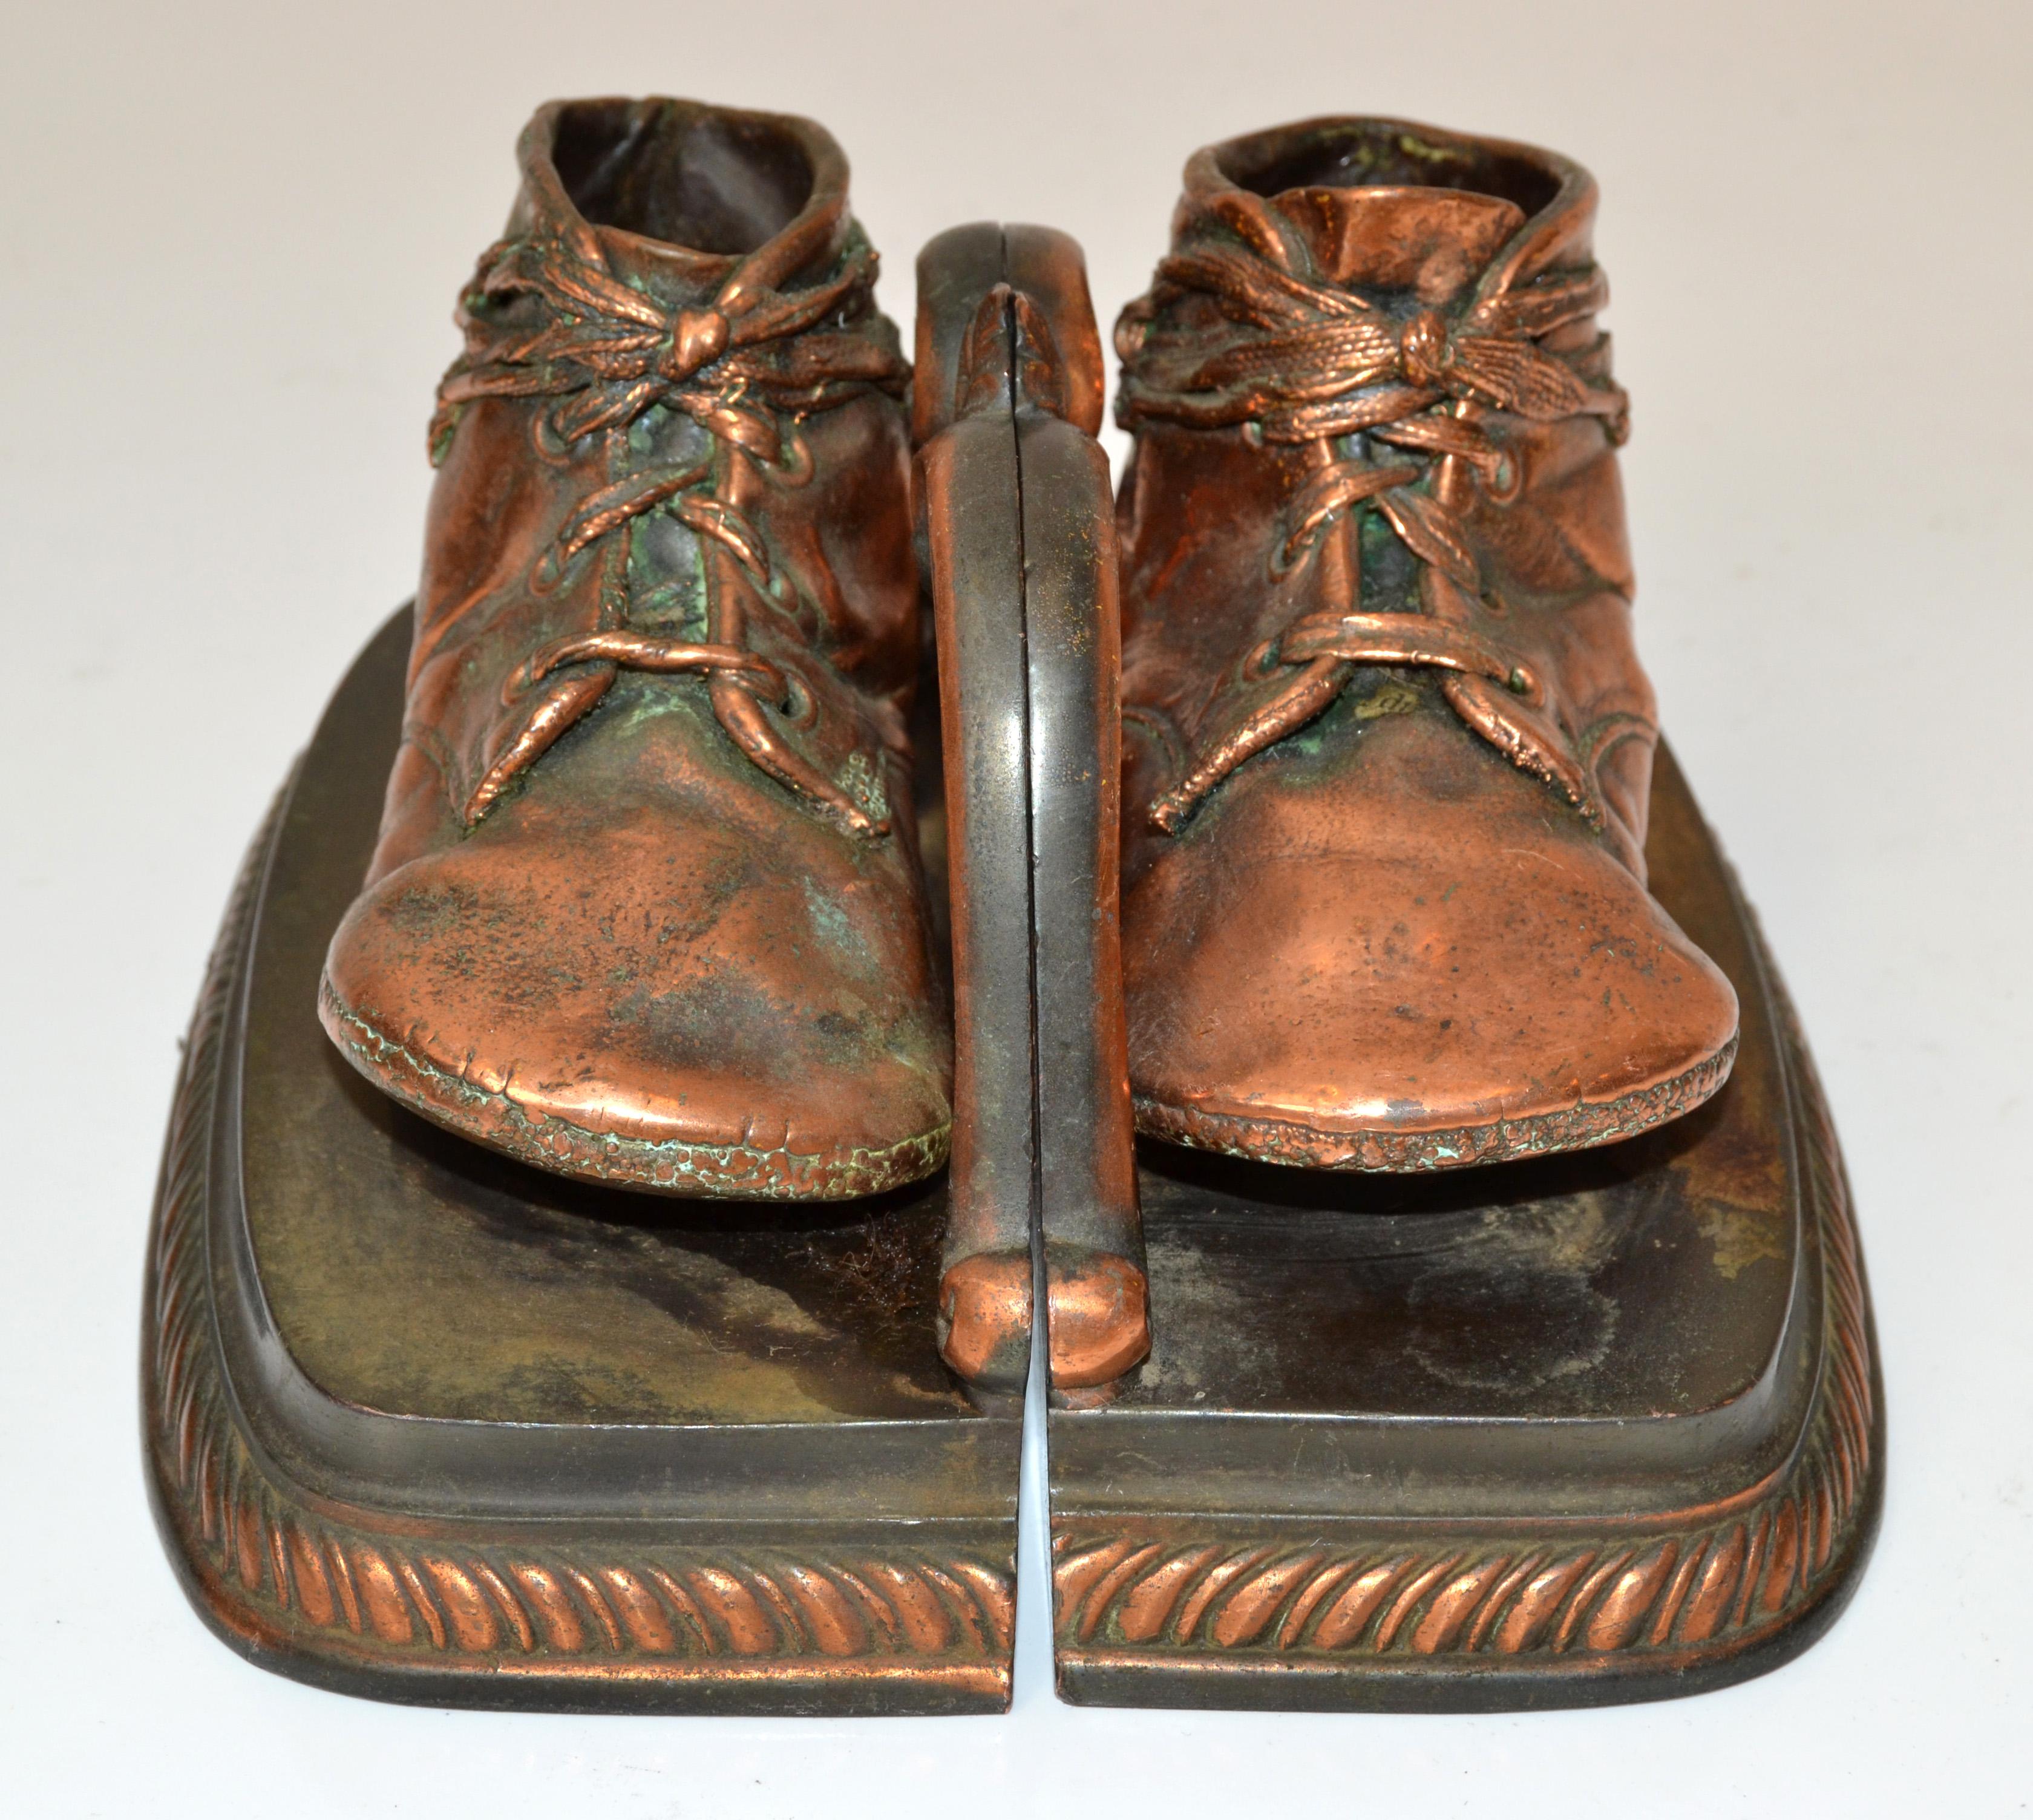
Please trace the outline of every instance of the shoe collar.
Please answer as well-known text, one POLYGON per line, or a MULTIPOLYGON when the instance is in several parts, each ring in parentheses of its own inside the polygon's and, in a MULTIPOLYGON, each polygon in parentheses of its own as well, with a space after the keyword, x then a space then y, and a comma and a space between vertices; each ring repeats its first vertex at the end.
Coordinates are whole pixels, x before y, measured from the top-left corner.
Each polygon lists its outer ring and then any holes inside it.
POLYGON ((1365 117, 1323 117, 1229 140, 1200 150, 1188 162, 1173 233, 1178 245, 1217 223, 1289 271, 1337 283, 1410 291, 1427 308, 1451 302, 1471 287, 1477 298, 1526 283, 1548 270, 1589 263, 1597 193, 1593 177, 1574 162, 1536 148, 1395 120, 1365 117))
POLYGON ((848 206, 848 164, 841 148, 824 127, 802 117, 719 107, 695 101, 652 96, 551 102, 538 109, 522 132, 517 150, 523 184, 507 229, 509 237, 553 235, 622 279, 674 305, 720 291, 738 267, 744 285, 778 289, 803 272, 829 268, 841 252, 852 224, 848 206), (589 220, 578 200, 604 178, 601 166, 631 158, 668 160, 698 173, 694 199, 726 217, 747 211, 752 219, 781 215, 781 223, 751 245, 697 247, 627 227, 589 220), (802 187, 802 201, 788 201, 802 187))

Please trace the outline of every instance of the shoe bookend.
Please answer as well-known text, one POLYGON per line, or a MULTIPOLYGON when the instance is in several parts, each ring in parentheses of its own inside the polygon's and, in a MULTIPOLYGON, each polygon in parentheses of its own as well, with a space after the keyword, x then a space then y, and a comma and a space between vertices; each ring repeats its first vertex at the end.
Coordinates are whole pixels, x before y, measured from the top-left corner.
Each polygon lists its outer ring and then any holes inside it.
MULTIPOLYGON (((966 1133, 952 1167, 860 1198, 732 1199, 686 1188, 721 1159, 754 1181, 797 1144, 710 1145, 586 1138, 593 1106, 543 1168, 545 1118, 522 1111, 512 1078, 462 1097, 439 1067, 428 1106, 369 1073, 396 1045, 346 1053, 319 1028, 321 968, 388 826, 399 808, 429 799, 404 781, 419 700, 409 609, 388 620, 345 676, 247 859, 204 986, 174 1107, 149 1253, 144 1382, 148 1457, 160 1530, 196 1608, 224 1641, 264 1667, 351 1694, 432 1704, 560 1710, 784 1713, 997 1712, 1009 1701, 1021 1397, 1028 1350, 1028 1271, 1009 1275, 1002 1329, 956 1374, 939 1358, 941 1283, 968 1254, 948 1244, 1029 1167, 1028 1122, 966 1133), (634 1193, 596 1178, 676 1155, 687 1174, 634 1193)), ((769 668, 728 642, 682 644, 638 627, 561 654, 560 675, 609 687, 610 699, 526 766, 474 836, 507 841, 601 762, 627 788, 735 807, 685 824, 702 843, 743 817, 774 815, 799 867, 829 838, 864 880, 893 863, 841 816, 828 822, 717 730, 707 690, 769 668)), ((736 588, 784 487, 802 512, 856 436, 882 437, 904 560, 911 546, 908 437, 900 403, 857 406, 852 346, 839 411, 771 419, 751 376, 717 401, 698 358, 683 362, 676 406, 598 433, 616 467, 678 441, 695 482, 650 538, 595 540, 574 562, 639 563, 668 552, 736 588), (712 468, 747 514, 708 496, 704 429, 747 439, 712 468), (795 421, 810 448, 743 466, 766 432, 795 421)), ((1028 1065, 1028 988, 974 937, 1025 848, 1025 782, 955 771, 956 1050, 962 1081, 1028 1065)), ((620 197, 691 193, 630 174, 674 133, 714 169, 752 155, 769 182, 838 159, 815 128, 670 103, 588 103, 570 113, 575 159, 620 197), (767 155, 786 131, 807 137, 796 158, 767 155)), ((534 253, 512 240, 488 256, 578 300, 642 315, 656 283, 627 291, 581 269, 608 247, 647 261, 650 242, 575 224, 534 253)), ((739 597, 780 667, 804 664, 818 730, 777 719, 764 732, 825 757, 826 715, 848 695, 769 617, 769 601, 797 599, 780 579, 739 597)), ((919 687, 918 824, 932 906, 945 897, 938 687, 919 687)), ((458 369, 500 461, 523 459, 531 437, 499 414, 555 403, 476 359, 458 369)), ((949 648, 945 695, 1020 714, 1020 675, 972 682, 949 648)), ((806 310, 794 287, 753 309, 831 336, 848 315, 830 294, 806 310)), ((567 515, 581 442, 537 440, 567 515)), ((788 516, 774 573, 814 562, 819 537, 788 516)), ((903 572, 885 550, 858 572, 863 599, 903 572)), ((717 316, 678 324, 710 357, 728 334, 717 316)), ((431 864, 466 848, 434 833, 413 844, 431 864)), ((638 857, 683 886, 683 861, 643 844, 638 857)), ((349 1039, 366 991, 348 985, 340 1021, 349 1039)), ((578 877, 601 880, 607 851, 586 847, 578 877)), ((441 919, 471 914, 471 891, 444 895, 441 919)), ((574 378, 561 358, 537 375, 554 391, 574 378)), ((533 612, 576 585, 569 560, 533 612)), ((429 912, 419 886, 388 911, 429 912)), ((593 843, 597 814, 559 823, 593 843)), ((493 1022, 475 1041, 533 1040, 493 1022)), ((876 492, 847 495, 859 530, 876 492)), ((736 204, 771 184, 725 183, 736 204)), ((485 927, 461 942, 487 961, 485 927)))
MULTIPOLYGON (((1470 1148, 1486 1157, 1514 1140, 1551 1153, 1445 1168, 1430 1150, 1333 1137, 1339 1167, 1246 1155, 1247 1120, 1158 1118, 1137 1149, 1089 1156, 1087 1182, 1045 1172, 1044 1233, 1140 1204, 1142 1247, 1118 1231, 1108 1249, 1148 1268, 1148 1356, 1110 1386, 1055 1374, 1047 1429, 1057 1676, 1061 1697, 1080 1704, 1309 1710, 1491 1710, 1602 1704, 1688 1694, 1755 1676, 1803 1651, 1835 1620, 1866 1558, 1882 1496, 1882 1395, 1859 1244, 1834 1130, 1794 1013, 1752 916, 1670 752, 1661 746, 1639 803, 1641 912, 1709 958, 1735 991, 1739 1029, 1733 1074, 1706 1102, 1612 1143, 1599 1127, 1554 1150, 1538 1114, 1487 1122, 1470 1148)), ((1200 848, 1151 866, 1200 864, 1275 792, 1331 791, 1331 760, 1387 729, 1492 794, 1510 790, 1548 840, 1571 841, 1552 788, 1485 743, 1428 684, 1410 613, 1347 614, 1405 699, 1335 710, 1291 757, 1260 738, 1185 828, 1200 848)), ((1241 1025, 1281 1035, 1325 1000, 1314 967, 1284 1003, 1251 995, 1275 974, 1275 948, 1290 867, 1269 844, 1256 858, 1226 1002, 1204 970, 1196 1015, 1155 1026, 1210 1053, 1241 1025)), ((1222 537, 1154 547, 1176 492, 1125 501, 1123 686, 1137 731, 1134 665, 1151 664, 1146 700, 1181 672, 1151 605, 1163 587, 1231 554, 1259 499, 1239 498, 1222 537)), ((1438 159, 1477 155, 1469 143, 1388 122, 1387 132, 1321 122, 1264 137, 1288 220, 1332 216, 1347 193, 1300 187, 1318 137, 1344 171, 1375 155, 1387 185, 1394 144, 1432 144, 1438 159)), ((1108 766, 1039 768, 1032 826, 1064 841, 1144 818, 1160 777, 1124 792, 1108 766)), ((1279 241, 1220 171, 1219 152, 1189 166, 1189 193, 1221 189, 1200 219, 1242 225, 1167 267, 1181 294, 1279 241)), ((1133 881, 1118 928, 1112 888, 1058 916, 1046 898, 1086 876, 1039 866, 1039 931, 1090 923, 1098 949, 1144 942, 1133 881)), ((1222 461, 1277 456, 1275 442, 1237 437, 1210 454, 1178 432, 1159 468, 1196 480, 1192 514, 1205 519, 1222 461)), ((1054 653, 1065 700, 1103 699, 1118 687, 1112 639, 1054 653)), ((1250 276, 1234 317, 1250 335, 1325 287, 1250 276)), ((1140 1053, 1138 981, 1168 964, 1166 946, 1149 942, 1129 960, 1131 1074, 1144 1123, 1144 1078, 1170 1058, 1140 1053)), ((1376 489, 1358 474, 1308 529, 1327 547, 1376 489)), ((1352 883, 1342 917, 1359 922, 1401 875, 1379 865, 1352 883)), ((1455 560, 1421 500, 1398 509, 1421 557, 1455 560)), ((1164 928, 1174 956, 1212 927, 1213 889, 1164 928)), ((1122 1012, 1039 1002, 1041 1055, 1053 1015, 1114 1032, 1122 1012)), ((1378 526, 1342 549, 1344 576, 1389 551, 1378 526)), ((1428 369, 1397 376, 1396 411, 1429 403, 1428 369)), ((1251 605, 1230 591, 1208 599, 1209 625, 1248 619, 1251 605)), ((1447 250, 1423 202, 1416 231, 1386 245, 1447 250)), ((1133 305, 1118 340, 1133 358, 1153 313, 1133 305)), ((1334 1050, 1303 1081, 1365 1065, 1363 1053, 1334 1050)), ((1359 218, 1323 232, 1329 251, 1363 246, 1359 218)), ((1314 837, 1316 852, 1365 837, 1359 821, 1314 837)), ((1423 448, 1481 452, 1453 430, 1454 417, 1423 448)), ((1125 844, 1133 856, 1175 837, 1145 823, 1125 844)), ((1436 817, 1454 813, 1467 786, 1437 790, 1436 817)), ((1267 370, 1231 350, 1224 376, 1267 370)), ((1219 1085, 1187 1077, 1167 1099, 1219 1085)))
POLYGON ((391 1700, 532 1710, 774 1713, 995 1712, 1010 1698, 1021 1410, 1034 1355, 1045 1359, 1057 1683, 1084 1705, 1488 1710, 1648 1700, 1727 1684, 1784 1662, 1832 1623, 1866 1559, 1882 1496, 1883 1397, 1848 1185, 1811 1061, 1758 927, 1668 748, 1632 645, 1616 453, 1627 419, 1599 332, 1586 174, 1549 154, 1386 121, 1312 121, 1196 154, 1159 282, 1118 326, 1133 456, 1118 509, 1099 445, 1103 364, 1079 248, 1050 229, 977 223, 924 249, 911 398, 832 140, 809 122, 659 100, 553 105, 523 135, 522 197, 462 305, 468 346, 442 387, 425 584, 354 663, 252 847, 201 991, 170 1125, 148 1257, 142 1384, 151 1487, 167 1548, 199 1613, 249 1658, 316 1684, 391 1700), (912 531, 935 636, 918 660, 912 531))

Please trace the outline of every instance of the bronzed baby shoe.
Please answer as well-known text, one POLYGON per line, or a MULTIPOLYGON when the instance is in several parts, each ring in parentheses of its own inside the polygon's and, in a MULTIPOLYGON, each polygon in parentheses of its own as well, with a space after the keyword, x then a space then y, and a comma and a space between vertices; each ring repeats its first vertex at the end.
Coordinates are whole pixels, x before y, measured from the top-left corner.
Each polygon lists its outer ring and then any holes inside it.
POLYGON ((521 137, 521 191, 504 238, 485 253, 459 309, 467 347, 444 380, 430 443, 436 468, 400 750, 366 886, 331 940, 320 1001, 324 1025, 351 1063, 398 1100, 455 1132, 552 1171, 695 1195, 836 1197, 879 1191, 933 1171, 948 1150, 950 1045, 915 844, 905 716, 919 663, 920 612, 912 549, 905 363, 870 294, 877 262, 848 208, 846 161, 831 137, 807 121, 652 99, 550 104, 521 137))
POLYGON ((1595 320, 1607 292, 1591 250, 1594 183, 1572 163, 1537 150, 1389 121, 1330 118, 1240 138, 1194 155, 1155 287, 1121 317, 1120 417, 1136 441, 1121 495, 1126 751, 1124 938, 1133 1077, 1139 1126, 1173 1140, 1275 1163, 1371 1170, 1430 1170, 1603 1143, 1688 1111, 1721 1085, 1735 1052, 1735 992, 1645 889, 1644 841, 1657 720, 1631 635, 1631 579, 1616 461, 1627 410, 1595 320))

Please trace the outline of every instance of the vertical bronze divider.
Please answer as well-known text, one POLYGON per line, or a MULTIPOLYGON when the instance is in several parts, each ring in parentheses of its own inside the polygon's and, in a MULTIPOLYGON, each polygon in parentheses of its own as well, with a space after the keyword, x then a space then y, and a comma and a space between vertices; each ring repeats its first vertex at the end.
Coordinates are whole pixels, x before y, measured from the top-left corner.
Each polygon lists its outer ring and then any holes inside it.
POLYGON ((1020 1395, 1026 1379, 1038 1265, 1045 1281, 1050 1383, 1057 1397, 1091 1401, 1148 1351, 1145 1283, 1136 1202, 1118 920, 1120 740, 1115 545, 1106 459, 1097 441, 1103 390, 1102 354, 1077 245, 1050 229, 981 223, 938 236, 921 255, 914 428, 940 653, 957 1031, 952 1215, 941 1294, 942 1351, 957 1372, 989 1396, 1020 1395))

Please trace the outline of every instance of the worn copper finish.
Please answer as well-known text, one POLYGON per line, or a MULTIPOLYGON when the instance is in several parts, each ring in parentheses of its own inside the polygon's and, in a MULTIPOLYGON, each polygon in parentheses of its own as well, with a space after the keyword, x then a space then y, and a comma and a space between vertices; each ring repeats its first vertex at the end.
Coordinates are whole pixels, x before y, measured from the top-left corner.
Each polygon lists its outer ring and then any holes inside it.
POLYGON ((1047 1258, 1051 1378, 1056 1391, 1085 1391, 1111 1384, 1143 1360, 1150 1350, 1148 1285, 1137 1243, 1134 1256, 1121 1253, 1089 1252, 1065 1243, 1054 1245, 1047 1239, 1047 1258))
POLYGON ((919 255, 915 429, 920 439, 916 476, 934 606, 945 749, 946 839, 957 1024, 993 1026, 998 1038, 956 1054, 951 1204, 939 1300, 939 1348, 948 1365, 981 1393, 1016 1398, 1028 1381, 1034 1315, 1032 1226, 1036 1163, 1029 915, 1031 878, 1024 740, 1026 685, 1022 637, 1024 570, 1020 514, 1021 486, 1010 406, 1013 363, 1002 229, 989 224, 940 235, 919 255))
POLYGON ((1115 561, 1105 459, 1092 437, 1100 422, 1102 361, 1080 250, 1062 234, 985 223, 941 235, 921 257, 915 418, 949 736, 947 790, 957 1014, 964 1028, 979 1005, 1020 1001, 1028 1043, 964 1048, 956 1067, 953 1202, 941 1311, 943 1356, 972 1384, 1012 1393, 1023 1386, 1033 1316, 1033 1256, 1041 1238, 1051 1378, 1055 1391, 1112 1380, 1148 1350, 1148 1330, 1133 1178, 1117 910, 1118 762, 1115 561))
POLYGON ((366 888, 332 943, 320 1011, 340 1050, 381 1088, 439 1123, 541 1168, 676 1193, 828 1198, 876 1192, 936 1169, 947 1150, 950 1038, 933 968, 912 809, 907 715, 919 646, 902 397, 908 369, 870 298, 875 257, 848 213, 845 159, 810 122, 658 100, 554 104, 539 111, 521 140, 522 191, 505 238, 485 254, 459 313, 468 345, 444 380, 430 444, 438 470, 410 668, 407 723, 366 888))
POLYGON ((1122 494, 1127 722, 1125 947, 1137 1122, 1148 1132, 1267 1161, 1390 1171, 1441 1168, 1602 1143, 1687 1112, 1727 1078, 1737 1020, 1730 986, 1645 891, 1643 847, 1656 713, 1629 631, 1631 580, 1615 459, 1627 413, 1594 319, 1608 293, 1590 249, 1595 188, 1585 172, 1549 153, 1391 122, 1328 119, 1230 141, 1190 160, 1171 253, 1119 325, 1122 420, 1138 440, 1122 494))
POLYGON ((1149 1352, 1150 1317, 1134 1161, 1121 946, 1120 887, 1121 739, 1118 572, 1106 459, 1096 441, 1099 399, 1079 384, 1079 375, 1101 366, 1100 348, 1078 247, 1058 236, 1033 283, 1060 301, 1035 366, 1049 357, 1063 378, 1024 377, 1041 408, 1018 418, 1023 484, 1031 798, 1039 1204, 1051 1391, 1054 1399, 1100 1394, 1149 1352))
POLYGON ((961 1379, 986 1391, 1020 1391, 1028 1373, 1034 1305, 1034 1265, 1028 1249, 967 1253, 967 1240, 949 1232, 949 1247, 960 1253, 946 1268, 941 1279, 937 1333, 941 1357, 961 1379))
POLYGON ((683 414, 709 434, 715 449, 740 449, 750 459, 746 470, 712 453, 647 470, 593 492, 563 525, 529 578, 538 589, 554 589, 575 556, 661 510, 731 557, 746 586, 722 586, 713 600, 716 644, 691 642, 627 627, 603 627, 552 639, 513 670, 501 693, 515 724, 462 807, 467 823, 477 822, 516 777, 599 700, 620 668, 703 672, 740 684, 715 683, 710 699, 724 728, 757 764, 865 836, 887 832, 887 810, 864 807, 799 755, 759 711, 758 703, 788 710, 792 685, 780 668, 744 648, 745 599, 768 591, 773 577, 769 545, 738 503, 739 483, 757 472, 795 487, 810 480, 813 458, 799 420, 858 398, 870 386, 900 395, 908 370, 883 335, 866 331, 875 257, 864 245, 853 248, 831 280, 783 296, 770 283, 807 259, 827 225, 814 220, 799 234, 781 234, 736 264, 707 307, 672 306, 615 278, 593 230, 569 217, 529 237, 503 241, 485 256, 459 313, 470 347, 442 381, 429 440, 435 460, 449 446, 463 409, 481 399, 560 399, 536 424, 537 447, 562 452, 586 437, 626 429, 653 410, 683 414), (576 688, 553 687, 540 702, 526 700, 557 670, 588 665, 576 688), (862 333, 838 332, 818 326, 851 309, 863 318, 862 333))
POLYGON ((1196 1657, 1214 1680, 1294 1671, 1333 1675, 1356 1668, 1387 1676, 1394 1664, 1412 1666, 1432 1688, 1447 1672, 1467 1678, 1482 1668, 1537 1670, 1570 1698, 1616 1698, 1619 1676, 1644 1676, 1660 1691, 1677 1675, 1699 1670, 1719 1678, 1815 1614, 1851 1578, 1874 1514, 1880 1439, 1873 1354, 1855 1233, 1826 1108, 1810 1076, 1804 1084, 1820 1253, 1827 1269, 1821 1387, 1800 1448, 1781 1469, 1728 1495, 1634 1524, 1459 1525, 1431 1537, 1410 1529, 1309 1538, 1307 1545, 1274 1533, 1254 1540, 1177 1523, 1107 1534, 1108 1525, 1069 1526, 1055 1537, 1054 1589, 1059 1635, 1087 1663, 1116 1670, 1174 1667, 1196 1657))

